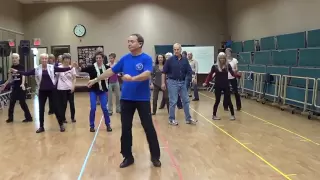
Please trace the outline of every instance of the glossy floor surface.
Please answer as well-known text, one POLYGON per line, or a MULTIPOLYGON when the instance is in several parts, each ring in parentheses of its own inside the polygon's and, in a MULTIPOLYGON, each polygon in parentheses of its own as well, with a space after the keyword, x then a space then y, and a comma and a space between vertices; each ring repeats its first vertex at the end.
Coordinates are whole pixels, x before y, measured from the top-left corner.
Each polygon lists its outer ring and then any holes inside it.
POLYGON ((192 117, 200 122, 195 126, 185 124, 183 110, 177 110, 177 118, 180 122, 179 126, 168 126, 168 115, 166 110, 159 110, 153 120, 157 131, 160 143, 162 168, 154 168, 150 162, 148 146, 139 118, 136 112, 133 128, 133 148, 135 159, 134 165, 124 169, 119 169, 119 163, 123 160, 120 151, 120 114, 115 114, 111 117, 113 132, 106 132, 106 127, 101 119, 102 113, 98 105, 96 116, 96 127, 100 129, 95 133, 89 132, 88 116, 89 112, 89 97, 87 93, 76 93, 76 123, 67 123, 65 132, 60 134, 55 116, 45 115, 45 122, 46 132, 41 134, 35 134, 38 124, 38 104, 36 99, 27 101, 36 121, 26 124, 22 124, 23 113, 17 102, 15 110, 15 122, 11 124, 6 124, 7 114, 7 109, 2 110, 0 126, 0 180, 7 180, 112 180, 279 180, 283 179, 294 180, 318 180, 320 176, 320 123, 314 120, 310 121, 306 117, 294 115, 269 106, 260 104, 252 100, 242 99, 243 111, 236 113, 236 121, 229 121, 229 113, 224 111, 220 104, 218 114, 223 120, 217 121, 211 120, 214 97, 213 93, 203 92, 198 102, 191 102, 190 109, 192 117))

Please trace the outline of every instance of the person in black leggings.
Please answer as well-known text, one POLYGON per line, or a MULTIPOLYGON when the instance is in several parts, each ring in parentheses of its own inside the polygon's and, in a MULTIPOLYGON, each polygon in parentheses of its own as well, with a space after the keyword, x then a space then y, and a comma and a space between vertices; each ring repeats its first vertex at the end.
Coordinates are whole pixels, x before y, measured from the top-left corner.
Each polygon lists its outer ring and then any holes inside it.
POLYGON ((232 68, 226 59, 226 54, 222 52, 221 51, 218 55, 217 59, 217 63, 213 65, 209 74, 206 79, 205 83, 202 85, 207 86, 212 79, 214 74, 215 78, 215 82, 214 86, 215 92, 215 103, 213 109, 213 115, 212 119, 215 120, 220 120, 220 118, 216 116, 217 112, 217 109, 219 105, 221 97, 222 91, 224 92, 224 98, 228 107, 229 107, 231 114, 230 120, 235 120, 234 110, 232 102, 230 96, 230 88, 228 78, 228 71, 233 76, 235 75, 232 69, 232 68))

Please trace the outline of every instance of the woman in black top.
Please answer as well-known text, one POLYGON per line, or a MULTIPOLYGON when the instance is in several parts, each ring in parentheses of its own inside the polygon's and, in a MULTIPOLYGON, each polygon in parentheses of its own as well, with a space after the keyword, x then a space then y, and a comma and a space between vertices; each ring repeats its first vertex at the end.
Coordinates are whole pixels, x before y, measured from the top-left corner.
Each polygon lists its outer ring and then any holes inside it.
MULTIPOLYGON (((101 108, 103 112, 104 117, 106 126, 107 127, 107 131, 111 133, 112 129, 110 125, 110 119, 109 114, 107 108, 107 103, 108 99, 106 91, 107 92, 108 92, 107 85, 107 80, 103 80, 95 84, 90 88, 89 87, 90 97, 90 113, 89 117, 90 125, 90 132, 95 132, 95 123, 94 125, 95 119, 95 115, 97 102, 97 98, 98 96, 101 104, 101 108)), ((92 65, 83 68, 79 68, 80 71, 88 73, 90 77, 90 80, 94 79, 101 75, 104 72, 110 67, 104 64, 103 63, 104 55, 102 52, 98 51, 95 55, 96 62, 92 65)))
POLYGON ((165 102, 167 106, 168 111, 169 113, 169 107, 168 92, 167 90, 163 91, 161 88, 162 78, 162 70, 166 60, 164 55, 158 55, 156 58, 155 65, 153 68, 152 77, 151 84, 150 82, 150 87, 153 88, 153 110, 152 114, 155 115, 157 110, 157 106, 159 91, 162 91, 163 93, 163 99, 165 102))
POLYGON ((227 103, 231 113, 231 117, 230 120, 235 120, 234 111, 233 105, 230 96, 230 88, 228 78, 228 73, 229 71, 232 76, 234 76, 234 72, 233 72, 232 68, 226 59, 226 54, 222 52, 221 51, 218 55, 217 59, 217 63, 213 65, 209 74, 206 79, 205 83, 202 85, 207 86, 210 81, 212 80, 213 76, 215 76, 215 82, 214 86, 215 90, 215 103, 213 109, 213 115, 212 119, 215 120, 220 120, 220 118, 216 116, 218 106, 220 102, 221 97, 221 93, 223 90, 224 94, 224 98, 226 102, 227 103))

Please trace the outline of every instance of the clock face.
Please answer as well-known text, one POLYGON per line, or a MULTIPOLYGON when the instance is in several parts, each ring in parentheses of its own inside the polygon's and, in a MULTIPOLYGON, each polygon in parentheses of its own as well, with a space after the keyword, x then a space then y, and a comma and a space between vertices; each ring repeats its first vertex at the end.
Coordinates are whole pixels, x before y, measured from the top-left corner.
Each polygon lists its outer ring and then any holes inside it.
POLYGON ((74 34, 78 37, 83 37, 86 33, 86 29, 83 25, 79 24, 75 26, 74 29, 74 34))

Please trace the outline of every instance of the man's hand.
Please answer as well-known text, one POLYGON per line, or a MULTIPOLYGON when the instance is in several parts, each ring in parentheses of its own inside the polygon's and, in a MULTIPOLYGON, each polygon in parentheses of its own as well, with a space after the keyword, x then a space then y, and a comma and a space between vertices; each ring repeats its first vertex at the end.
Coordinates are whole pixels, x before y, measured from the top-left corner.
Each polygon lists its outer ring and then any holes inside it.
POLYGON ((18 72, 19 71, 13 68, 10 68, 10 72, 15 73, 16 73, 18 72))
POLYGON ((207 85, 207 83, 203 83, 203 86, 206 87, 207 85))
POLYGON ((128 74, 124 74, 126 75, 123 75, 122 80, 125 81, 133 81, 134 80, 133 77, 128 74))
POLYGON ((150 89, 153 89, 154 88, 153 84, 150 84, 150 89))
POLYGON ((166 89, 166 84, 162 84, 161 87, 161 88, 164 92, 166 89))
POLYGON ((97 79, 95 78, 96 79, 89 80, 87 86, 89 88, 91 88, 96 82, 97 84, 97 79))
POLYGON ((20 86, 24 92, 26 89, 24 84, 21 84, 20 86))
POLYGON ((197 84, 197 79, 195 78, 193 78, 192 81, 193 84, 197 84))

